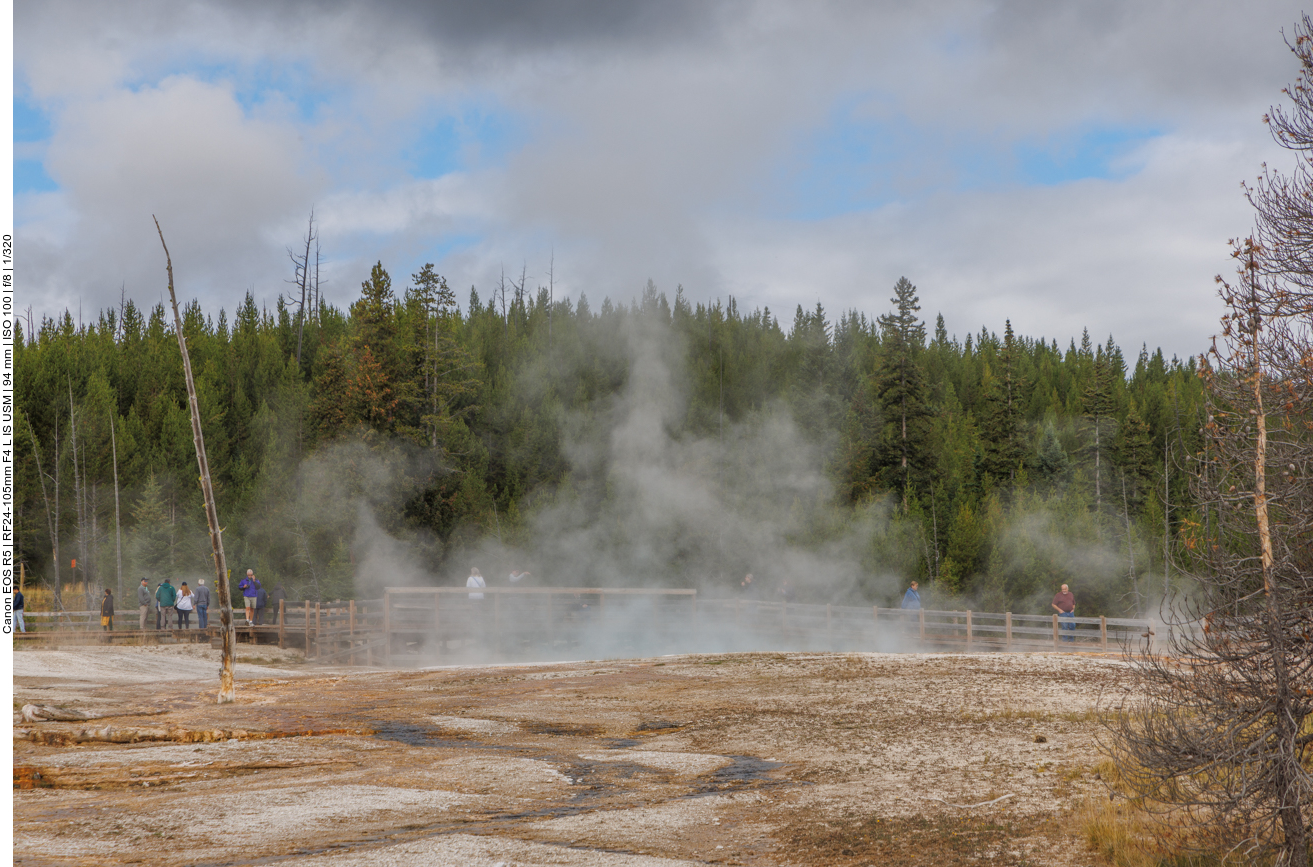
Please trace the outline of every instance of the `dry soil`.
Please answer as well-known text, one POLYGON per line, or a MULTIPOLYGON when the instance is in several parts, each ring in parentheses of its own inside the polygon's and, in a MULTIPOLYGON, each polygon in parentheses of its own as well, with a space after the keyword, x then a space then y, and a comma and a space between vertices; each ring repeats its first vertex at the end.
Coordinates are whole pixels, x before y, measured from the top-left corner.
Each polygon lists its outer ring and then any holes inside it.
POLYGON ((216 705, 217 652, 201 646, 15 652, 15 710, 29 702, 111 714, 92 723, 15 723, 15 863, 27 865, 191 865, 298 864, 344 867, 395 865, 570 865, 607 867, 692 865, 1082 865, 1102 863, 1083 845, 1071 814, 1085 797, 1099 796, 1096 703, 1122 684, 1127 669, 1118 658, 1068 655, 739 654, 539 665, 385 670, 317 669, 274 649, 238 666, 237 703, 216 705))

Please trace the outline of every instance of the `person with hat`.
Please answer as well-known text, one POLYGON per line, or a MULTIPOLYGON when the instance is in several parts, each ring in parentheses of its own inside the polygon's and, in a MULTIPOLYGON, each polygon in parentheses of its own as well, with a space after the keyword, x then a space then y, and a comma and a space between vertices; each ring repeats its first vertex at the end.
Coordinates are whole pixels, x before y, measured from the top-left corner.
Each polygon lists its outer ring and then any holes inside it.
POLYGON ((151 602, 151 595, 148 584, 147 578, 143 577, 137 589, 137 598, 139 609, 139 631, 145 631, 147 626, 147 618, 149 613, 151 602))
POLYGON ((195 607, 197 614, 198 629, 203 629, 207 628, 208 622, 208 609, 210 602, 210 592, 209 588, 205 586, 205 579, 198 579, 198 586, 194 592, 195 598, 195 607))

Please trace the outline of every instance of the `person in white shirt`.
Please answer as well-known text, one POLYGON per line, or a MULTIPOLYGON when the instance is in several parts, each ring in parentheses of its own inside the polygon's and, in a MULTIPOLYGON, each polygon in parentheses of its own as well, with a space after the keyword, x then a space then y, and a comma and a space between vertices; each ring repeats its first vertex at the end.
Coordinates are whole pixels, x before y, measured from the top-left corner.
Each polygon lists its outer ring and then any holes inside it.
POLYGON ((195 606, 196 597, 189 588, 187 582, 182 582, 175 605, 180 629, 190 629, 190 615, 195 606))
MULTIPOLYGON (((471 573, 467 580, 466 584, 467 588, 486 588, 486 583, 480 572, 477 568, 471 568, 471 573)), ((480 600, 484 599, 484 594, 472 592, 468 595, 471 600, 480 600)))

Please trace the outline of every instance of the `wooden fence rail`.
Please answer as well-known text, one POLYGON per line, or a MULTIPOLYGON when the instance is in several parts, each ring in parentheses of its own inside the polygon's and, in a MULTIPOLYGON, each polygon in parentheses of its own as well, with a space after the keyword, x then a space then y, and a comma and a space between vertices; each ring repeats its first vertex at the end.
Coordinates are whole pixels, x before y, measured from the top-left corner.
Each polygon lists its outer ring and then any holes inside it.
MULTIPOLYGON (((919 610, 702 597, 693 589, 545 587, 411 587, 386 589, 382 599, 287 603, 266 609, 262 625, 247 626, 238 609, 238 641, 302 648, 308 659, 341 664, 389 664, 401 658, 443 660, 531 659, 769 649, 878 651, 1110 651, 1155 644, 1157 625, 1150 619, 1057 616, 967 611, 919 610)), ((210 629, 100 632, 98 611, 26 612, 30 633, 14 636, 24 642, 96 641, 135 642, 217 639, 217 611, 210 615, 210 629)), ((136 608, 118 614, 115 624, 136 626, 136 608)))

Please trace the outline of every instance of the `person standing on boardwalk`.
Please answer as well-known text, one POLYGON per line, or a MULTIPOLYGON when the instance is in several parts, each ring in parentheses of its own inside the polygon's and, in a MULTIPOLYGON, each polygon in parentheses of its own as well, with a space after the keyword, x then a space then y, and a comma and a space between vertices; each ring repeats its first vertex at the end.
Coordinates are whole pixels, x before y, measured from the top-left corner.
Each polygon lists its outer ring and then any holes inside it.
POLYGON ((210 602, 210 592, 209 588, 205 586, 205 579, 198 579, 198 586, 194 592, 195 598, 195 605, 197 614, 198 628, 203 629, 207 628, 208 622, 208 609, 210 602))
POLYGON ((247 624, 249 626, 253 625, 256 600, 261 583, 254 576, 253 569, 247 569, 246 576, 239 584, 239 588, 242 592, 245 609, 247 624))
POLYGON ((268 602, 268 594, 262 585, 257 587, 255 614, 255 625, 261 625, 262 623, 264 612, 268 602))
MULTIPOLYGON (((467 588, 486 588, 486 583, 478 568, 472 568, 466 583, 467 588)), ((474 600, 484 600, 484 594, 473 592, 469 594, 469 599, 474 600)))
POLYGON ((1063 635, 1061 641, 1066 642, 1074 642, 1075 623, 1074 618, 1075 599, 1067 584, 1061 584, 1061 590, 1053 598, 1051 606, 1058 613, 1058 617, 1068 621, 1062 624, 1063 635))
POLYGON ((147 579, 143 576, 137 589, 137 599, 139 610, 139 630, 145 632, 147 625, 147 620, 151 603, 151 594, 149 588, 147 579))
POLYGON ((277 613, 283 612, 285 607, 287 596, 286 592, 282 585, 277 586, 269 597, 273 611, 277 613))
POLYGON ((101 618, 102 628, 107 632, 113 631, 114 603, 112 593, 110 588, 106 588, 101 607, 101 618))
POLYGON ((195 596, 190 589, 186 581, 181 583, 176 605, 180 629, 191 629, 190 615, 195 606, 195 596))
POLYGON ((21 590, 16 590, 14 596, 14 612, 16 628, 22 633, 26 633, 24 615, 24 609, 25 603, 24 596, 21 590))
POLYGON ((158 605, 157 628, 171 629, 176 627, 175 608, 177 597, 177 590, 166 577, 157 589, 155 596, 158 605))
POLYGON ((910 610, 918 610, 922 608, 922 604, 918 589, 918 582, 912 581, 900 604, 901 609, 910 610))

